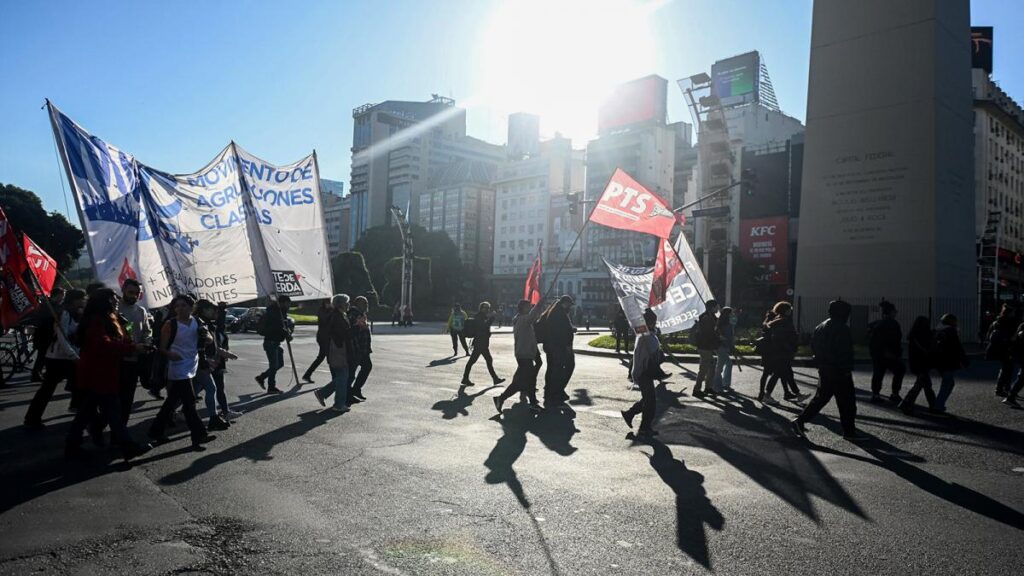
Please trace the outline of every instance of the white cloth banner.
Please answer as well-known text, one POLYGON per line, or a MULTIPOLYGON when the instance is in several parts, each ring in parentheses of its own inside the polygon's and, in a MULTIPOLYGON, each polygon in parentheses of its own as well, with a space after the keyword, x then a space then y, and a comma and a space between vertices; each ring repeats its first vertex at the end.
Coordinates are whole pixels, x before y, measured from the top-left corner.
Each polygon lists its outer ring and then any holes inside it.
POLYGON ((87 239, 97 278, 110 287, 120 286, 126 278, 136 278, 144 285, 144 303, 151 307, 167 305, 175 294, 187 293, 216 302, 235 303, 273 295, 288 295, 294 300, 329 298, 333 291, 315 154, 285 167, 268 164, 231 143, 204 168, 190 175, 171 175, 142 164, 133 157, 90 134, 50 104, 51 121, 87 239))

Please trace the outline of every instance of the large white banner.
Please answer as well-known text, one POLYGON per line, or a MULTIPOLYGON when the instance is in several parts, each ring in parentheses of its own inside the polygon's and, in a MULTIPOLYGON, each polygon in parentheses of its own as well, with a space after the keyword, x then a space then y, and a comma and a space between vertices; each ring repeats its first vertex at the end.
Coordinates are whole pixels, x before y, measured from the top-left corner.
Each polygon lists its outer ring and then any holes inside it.
POLYGON ((111 287, 120 286, 127 277, 143 282, 146 306, 165 306, 176 293, 187 293, 216 302, 234 303, 272 295, 289 295, 295 300, 327 298, 333 290, 324 230, 317 163, 314 154, 288 166, 276 166, 260 160, 231 143, 206 166, 193 174, 171 175, 142 164, 132 156, 90 134, 50 104, 51 119, 99 280, 111 287))

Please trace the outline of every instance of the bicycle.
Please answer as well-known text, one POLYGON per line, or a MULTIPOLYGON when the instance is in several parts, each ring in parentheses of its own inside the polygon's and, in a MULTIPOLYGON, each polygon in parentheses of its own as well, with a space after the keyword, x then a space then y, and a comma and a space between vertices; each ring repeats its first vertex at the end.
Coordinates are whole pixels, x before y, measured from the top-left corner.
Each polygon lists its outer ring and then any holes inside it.
POLYGON ((36 351, 31 341, 31 332, 34 326, 18 325, 0 337, 0 367, 4 381, 8 380, 15 374, 22 371, 30 370, 34 362, 36 351))

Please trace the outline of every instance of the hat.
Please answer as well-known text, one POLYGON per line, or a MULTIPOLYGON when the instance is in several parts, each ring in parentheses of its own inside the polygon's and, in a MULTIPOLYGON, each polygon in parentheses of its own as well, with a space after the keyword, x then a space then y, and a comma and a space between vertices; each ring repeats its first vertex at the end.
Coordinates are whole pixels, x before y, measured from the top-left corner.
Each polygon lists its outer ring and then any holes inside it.
POLYGON ((559 299, 559 303, 567 303, 571 305, 575 305, 575 303, 574 298, 570 295, 567 294, 562 296, 559 299))

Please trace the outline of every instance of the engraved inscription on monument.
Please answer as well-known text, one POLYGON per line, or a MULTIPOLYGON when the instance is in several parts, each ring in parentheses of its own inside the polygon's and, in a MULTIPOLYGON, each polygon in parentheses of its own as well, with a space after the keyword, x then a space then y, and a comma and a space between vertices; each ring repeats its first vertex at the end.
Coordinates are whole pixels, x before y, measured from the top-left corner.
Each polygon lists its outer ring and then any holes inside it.
POLYGON ((896 228, 898 220, 892 217, 898 205, 909 168, 900 164, 892 151, 884 150, 860 154, 846 155, 835 157, 833 170, 822 178, 826 194, 830 197, 836 225, 844 240, 849 242, 888 241, 898 236, 900 231, 896 228))

